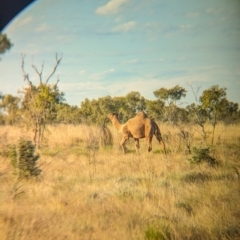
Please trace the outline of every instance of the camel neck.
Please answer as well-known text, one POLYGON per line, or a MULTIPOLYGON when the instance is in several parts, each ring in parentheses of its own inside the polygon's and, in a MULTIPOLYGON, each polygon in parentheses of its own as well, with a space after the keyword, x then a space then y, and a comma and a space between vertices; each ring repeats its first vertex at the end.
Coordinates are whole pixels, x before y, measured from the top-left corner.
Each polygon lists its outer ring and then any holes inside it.
POLYGON ((121 125, 116 117, 113 119, 112 118, 112 122, 116 129, 119 130, 120 130, 122 125, 121 125))

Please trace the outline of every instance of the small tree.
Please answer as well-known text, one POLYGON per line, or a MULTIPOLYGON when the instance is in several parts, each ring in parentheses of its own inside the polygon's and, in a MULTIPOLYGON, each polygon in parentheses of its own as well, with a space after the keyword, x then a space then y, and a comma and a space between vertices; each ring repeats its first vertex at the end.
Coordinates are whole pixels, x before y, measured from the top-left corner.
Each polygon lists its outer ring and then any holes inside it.
POLYGON ((208 112, 204 109, 201 106, 199 95, 199 90, 200 92, 201 87, 199 86, 196 88, 195 89, 192 83, 187 84, 189 85, 191 89, 194 96, 195 102, 187 106, 186 108, 188 112, 188 116, 189 120, 201 127, 201 134, 206 144, 207 145, 208 145, 207 141, 208 135, 208 133, 205 128, 205 124, 208 120, 209 116, 208 117, 208 112))
POLYGON ((48 83, 50 79, 54 74, 57 68, 61 61, 56 54, 56 62, 54 67, 50 75, 49 75, 44 82, 42 78, 43 70, 43 64, 40 72, 33 64, 32 66, 39 78, 39 85, 34 85, 30 80, 29 75, 25 72, 24 65, 24 55, 22 55, 22 68, 24 80, 27 81, 28 86, 23 90, 24 97, 22 102, 21 109, 25 122, 28 126, 32 127, 34 131, 33 141, 38 148, 41 144, 44 134, 46 123, 51 123, 56 116, 57 109, 57 105, 64 101, 64 93, 60 92, 57 85, 59 81, 59 78, 55 84, 50 84, 48 83))
POLYGON ((6 34, 4 34, 0 33, 0 54, 3 54, 13 46, 9 39, 8 38, 6 34))
POLYGON ((212 140, 211 142, 213 146, 214 141, 215 127, 216 129, 217 120, 218 120, 221 113, 221 108, 226 100, 226 88, 221 88, 217 85, 215 85, 208 89, 203 91, 201 98, 200 96, 201 108, 206 111, 207 111, 208 115, 213 127, 212 130, 212 140))
POLYGON ((166 119, 172 123, 176 122, 177 119, 175 119, 177 110, 177 100, 178 102, 181 98, 186 96, 186 89, 181 87, 178 85, 177 85, 174 87, 169 89, 163 88, 161 88, 155 91, 154 92, 155 97, 156 97, 160 100, 165 101, 166 105, 166 119))

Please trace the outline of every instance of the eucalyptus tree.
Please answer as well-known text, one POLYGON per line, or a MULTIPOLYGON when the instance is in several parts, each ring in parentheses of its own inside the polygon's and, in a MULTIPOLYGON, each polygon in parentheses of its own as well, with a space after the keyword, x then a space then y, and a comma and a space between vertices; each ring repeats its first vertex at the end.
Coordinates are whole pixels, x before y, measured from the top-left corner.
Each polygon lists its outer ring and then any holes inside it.
POLYGON ((81 113, 80 108, 76 106, 72 106, 66 103, 62 103, 57 105, 57 113, 56 117, 54 121, 56 123, 73 124, 78 124, 82 122, 81 113))
POLYGON ((149 118, 151 118, 155 120, 164 120, 165 106, 165 102, 159 99, 155 100, 146 100, 146 112, 149 118))
POLYGON ((116 111, 115 103, 112 97, 110 96, 105 96, 107 97, 102 97, 97 99, 89 100, 87 97, 82 103, 81 101, 80 110, 81 116, 83 119, 83 121, 85 121, 89 123, 92 123, 100 125, 105 125, 107 115, 111 112, 116 111))
POLYGON ((134 117, 138 111, 145 111, 146 109, 146 101, 145 99, 139 92, 135 91, 131 91, 121 100, 123 100, 123 104, 121 110, 122 119, 123 121, 127 121, 130 118, 134 117))
POLYGON ((234 117, 234 114, 237 115, 238 105, 237 103, 229 102, 226 97, 227 93, 226 92, 227 88, 222 88, 217 85, 213 85, 208 89, 204 90, 201 96, 200 95, 201 108, 207 112, 210 123, 211 121, 212 127, 212 140, 211 142, 213 145, 214 141, 214 137, 216 125, 219 120, 228 118, 230 119, 232 114, 234 117))
POLYGON ((181 99, 182 98, 186 96, 186 92, 187 92, 185 88, 181 87, 178 85, 177 85, 174 87, 169 89, 165 88, 161 88, 153 92, 155 96, 156 97, 160 100, 165 102, 165 107, 166 105, 165 111, 165 115, 166 119, 172 123, 176 122, 177 121, 176 116, 178 110, 177 105, 177 104, 181 99))

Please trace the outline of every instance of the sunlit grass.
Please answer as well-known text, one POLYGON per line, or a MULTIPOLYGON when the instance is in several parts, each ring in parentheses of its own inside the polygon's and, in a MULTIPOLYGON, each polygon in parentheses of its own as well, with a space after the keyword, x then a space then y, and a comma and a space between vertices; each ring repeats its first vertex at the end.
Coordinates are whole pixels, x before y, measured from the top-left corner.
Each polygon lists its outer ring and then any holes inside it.
MULTIPOLYGON (((0 233, 1 239, 236 239, 240 239, 239 223, 240 219, 239 192, 239 186, 240 126, 226 126, 219 124, 216 130, 214 145, 211 149, 211 154, 219 161, 220 165, 212 167, 205 163, 198 165, 192 164, 187 160, 192 157, 186 150, 184 142, 179 135, 179 129, 162 123, 160 128, 166 143, 169 155, 164 155, 157 141, 153 139, 153 149, 152 153, 147 153, 147 145, 144 140, 140 140, 140 155, 135 154, 134 141, 130 140, 127 144, 128 153, 124 156, 119 146, 121 137, 110 125, 109 127, 113 135, 113 146, 101 147, 97 144, 99 140, 98 127, 82 125, 77 126, 69 125, 49 126, 43 147, 37 151, 42 155, 38 162, 38 166, 42 169, 41 175, 36 179, 18 181, 14 175, 8 159, 4 156, 0 155, 0 180, 1 184, 0 205, 0 233)), ((6 144, 15 144, 20 136, 31 138, 31 133, 19 128, 6 126, 0 127, 1 137, 1 152, 6 144)), ((206 147, 206 143, 201 136, 201 129, 197 126, 192 126, 187 129, 194 133, 191 143, 191 147, 206 147)), ((207 131, 211 131, 211 126, 207 126, 207 131)))

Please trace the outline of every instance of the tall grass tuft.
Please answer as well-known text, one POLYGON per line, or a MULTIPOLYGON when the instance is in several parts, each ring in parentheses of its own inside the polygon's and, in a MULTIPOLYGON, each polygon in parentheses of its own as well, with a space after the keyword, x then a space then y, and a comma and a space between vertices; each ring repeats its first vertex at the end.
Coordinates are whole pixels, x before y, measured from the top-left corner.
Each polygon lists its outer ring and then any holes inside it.
POLYGON ((112 146, 113 144, 113 138, 112 134, 110 130, 107 126, 101 125, 99 128, 99 143, 100 147, 105 148, 103 147, 112 146))
POLYGON ((38 176, 41 172, 41 168, 40 170, 36 165, 37 162, 40 156, 39 154, 35 154, 35 147, 31 141, 21 138, 20 138, 17 143, 16 145, 8 145, 7 147, 8 157, 10 158, 11 164, 14 168, 15 169, 15 173, 18 177, 19 178, 27 178, 34 177, 38 176))

